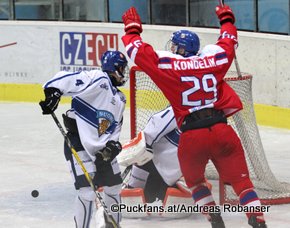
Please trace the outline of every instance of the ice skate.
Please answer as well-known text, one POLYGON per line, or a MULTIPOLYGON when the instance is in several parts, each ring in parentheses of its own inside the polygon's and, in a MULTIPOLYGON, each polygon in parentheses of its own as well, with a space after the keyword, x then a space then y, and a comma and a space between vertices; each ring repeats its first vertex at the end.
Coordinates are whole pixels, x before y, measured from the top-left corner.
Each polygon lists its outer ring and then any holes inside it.
POLYGON ((117 223, 117 227, 114 227, 113 223, 111 221, 105 213, 104 211, 105 226, 105 228, 120 228, 122 227, 118 224, 117 223))
POLYGON ((253 215, 249 218, 248 223, 248 224, 252 226, 254 228, 267 228, 267 224, 266 226, 265 221, 261 222, 258 222, 256 216, 253 216, 253 215))
POLYGON ((222 218, 220 213, 209 213, 211 225, 212 225, 212 228, 225 228, 225 226, 222 218))
POLYGON ((95 217, 96 224, 96 228, 104 228, 106 227, 106 223, 105 219, 104 210, 102 206, 100 206, 96 212, 95 217))

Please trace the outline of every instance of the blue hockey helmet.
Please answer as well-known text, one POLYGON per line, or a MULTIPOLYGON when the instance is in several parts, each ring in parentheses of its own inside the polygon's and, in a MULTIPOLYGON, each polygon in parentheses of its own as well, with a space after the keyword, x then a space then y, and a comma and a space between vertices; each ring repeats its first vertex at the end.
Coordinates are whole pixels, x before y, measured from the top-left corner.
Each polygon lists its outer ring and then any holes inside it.
POLYGON ((197 54, 200 48, 200 43, 199 38, 196 33, 192 32, 188 30, 180 30, 173 33, 170 40, 171 44, 170 45, 170 49, 173 53, 183 55, 181 56, 187 57, 192 56, 197 54))
POLYGON ((107 72, 111 79, 114 86, 119 86, 124 85, 128 78, 127 66, 128 62, 124 54, 119 51, 107 51, 102 55, 101 60, 101 65, 102 71, 107 72), (114 76, 118 77, 122 80, 117 80, 114 76))

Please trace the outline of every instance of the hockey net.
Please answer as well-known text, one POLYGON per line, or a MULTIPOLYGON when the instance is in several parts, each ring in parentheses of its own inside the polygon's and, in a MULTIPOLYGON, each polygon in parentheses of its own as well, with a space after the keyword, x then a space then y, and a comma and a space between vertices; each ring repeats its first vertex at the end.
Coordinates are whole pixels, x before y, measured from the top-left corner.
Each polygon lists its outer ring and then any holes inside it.
MULTIPOLYGON (((252 76, 248 74, 242 73, 242 77, 238 77, 236 72, 228 72, 225 79, 229 85, 233 88, 240 97, 243 104, 243 110, 237 113, 228 119, 229 124, 235 129, 241 140, 245 153, 251 179, 254 183, 255 189, 259 196, 263 204, 277 204, 290 203, 290 184, 280 182, 276 179, 269 166, 267 161, 257 126, 253 104, 252 93, 252 76)), ((130 71, 130 107, 131 129, 131 138, 135 137, 137 133, 143 129, 151 115, 167 107, 169 103, 160 90, 150 78, 150 77, 137 67, 133 67, 130 71)), ((233 204, 238 203, 238 199, 230 186, 224 184, 220 180, 220 204, 231 203, 233 204)), ((208 163, 206 170, 206 177, 210 180, 218 180, 218 175, 212 163, 208 163)))

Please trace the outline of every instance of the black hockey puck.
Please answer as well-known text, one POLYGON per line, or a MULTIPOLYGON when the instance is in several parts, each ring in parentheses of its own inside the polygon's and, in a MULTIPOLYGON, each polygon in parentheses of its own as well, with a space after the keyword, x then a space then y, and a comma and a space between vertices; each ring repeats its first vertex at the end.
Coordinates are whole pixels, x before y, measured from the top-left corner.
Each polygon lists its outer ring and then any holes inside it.
POLYGON ((34 197, 35 198, 39 196, 39 192, 37 190, 33 190, 31 193, 32 197, 34 197))

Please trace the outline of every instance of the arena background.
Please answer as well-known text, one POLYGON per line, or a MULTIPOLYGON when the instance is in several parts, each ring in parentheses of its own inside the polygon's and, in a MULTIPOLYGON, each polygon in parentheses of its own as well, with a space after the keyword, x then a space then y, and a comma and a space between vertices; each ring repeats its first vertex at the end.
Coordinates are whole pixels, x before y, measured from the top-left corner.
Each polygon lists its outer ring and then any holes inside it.
MULTIPOLYGON (((121 38, 123 34, 123 24, 79 22, 53 22, 11 21, 0 21, 1 30, 0 43, 0 101, 37 102, 43 98, 42 84, 60 70, 68 70, 73 71, 81 69, 94 69, 100 67, 100 56, 107 49, 117 49, 125 53, 121 38)), ((253 75, 253 99, 258 124, 290 129, 290 60, 289 56, 290 50, 290 37, 286 35, 279 35, 239 31, 239 47, 237 51, 237 57, 242 72, 246 72, 253 75)), ((151 25, 144 25, 143 41, 150 43, 156 49, 163 50, 172 32, 181 29, 185 29, 185 27, 151 25)), ((186 28, 197 33, 201 40, 201 47, 211 43, 215 43, 219 35, 219 29, 186 27, 186 28)), ((129 83, 122 89, 127 96, 129 105, 128 87, 129 83)), ((235 70, 234 63, 230 70, 235 70)), ((61 102, 69 102, 66 98, 61 102)))

